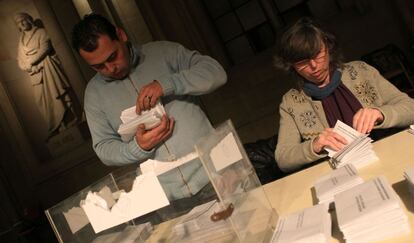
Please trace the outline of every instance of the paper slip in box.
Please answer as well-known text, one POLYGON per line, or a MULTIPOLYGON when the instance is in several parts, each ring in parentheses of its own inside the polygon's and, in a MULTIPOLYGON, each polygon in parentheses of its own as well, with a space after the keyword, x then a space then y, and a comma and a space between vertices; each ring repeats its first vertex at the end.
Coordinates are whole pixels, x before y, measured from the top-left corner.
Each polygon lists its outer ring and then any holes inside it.
POLYGON ((350 163, 354 165, 357 169, 367 165, 379 159, 378 158, 372 148, 372 139, 369 138, 367 134, 362 134, 355 130, 353 128, 338 120, 333 130, 337 133, 345 138, 349 142, 344 148, 339 151, 335 151, 327 148, 328 156, 331 157, 329 161, 334 168, 337 168, 350 163))
POLYGON ((388 182, 385 177, 381 176, 356 186, 335 196, 335 205, 338 222, 340 230, 342 231, 347 242, 368 242, 382 240, 411 232, 410 231, 408 220, 401 207, 399 198, 388 182))
POLYGON ((148 239, 150 236, 153 229, 151 223, 147 222, 147 223, 136 225, 130 225, 126 227, 123 231, 119 232, 111 233, 102 235, 91 242, 94 243, 144 243, 146 239, 148 239))
POLYGON ((288 243, 292 242, 299 243, 310 243, 331 242, 331 217, 325 205, 320 204, 315 206, 314 206, 286 216, 279 219, 274 233, 271 240, 271 243, 288 243))
POLYGON ((332 171, 328 174, 325 175, 318 179, 314 184, 315 191, 319 202, 319 204, 324 203, 328 204, 334 201, 334 195, 344 191, 364 182, 362 178, 358 176, 357 172, 355 168, 352 164, 347 164, 347 165, 332 171))
POLYGON ((142 111, 140 115, 136 115, 136 107, 134 106, 127 109, 122 112, 120 118, 123 123, 119 126, 118 132, 121 136, 121 138, 125 143, 131 140, 137 131, 138 125, 143 124, 145 125, 145 129, 151 129, 157 126, 161 121, 162 116, 166 113, 164 107, 159 101, 154 107, 149 110, 142 111))
POLYGON ((233 229, 229 220, 228 219, 216 221, 217 222, 212 221, 210 217, 215 213, 223 210, 220 206, 216 199, 209 202, 195 207, 188 213, 182 217, 172 229, 174 237, 174 242, 220 242, 217 240, 226 236, 231 236, 233 233, 233 229))

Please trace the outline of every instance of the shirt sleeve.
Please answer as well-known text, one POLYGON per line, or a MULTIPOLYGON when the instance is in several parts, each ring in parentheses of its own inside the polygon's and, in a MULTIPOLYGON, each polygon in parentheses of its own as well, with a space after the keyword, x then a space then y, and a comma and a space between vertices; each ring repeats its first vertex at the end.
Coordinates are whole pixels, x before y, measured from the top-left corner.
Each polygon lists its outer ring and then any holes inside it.
POLYGON ((372 67, 365 63, 370 73, 370 78, 377 87, 378 92, 380 93, 378 97, 382 98, 382 105, 374 108, 379 109, 384 116, 384 121, 375 128, 405 127, 408 127, 409 125, 414 123, 414 100, 407 95, 408 94, 402 92, 397 88, 390 82, 383 77, 376 69, 372 67))
POLYGON ((304 165, 311 163, 321 158, 326 157, 326 154, 316 154, 313 150, 312 145, 313 139, 302 141, 301 135, 292 116, 291 116, 287 110, 286 105, 283 100, 279 108, 280 118, 278 138, 278 141, 275 152, 275 157, 277 162, 280 169, 285 172, 289 172, 299 168, 304 165))
POLYGON ((111 166, 117 166, 140 162, 145 160, 154 154, 154 149, 147 151, 140 148, 134 138, 130 142, 126 143, 122 141, 118 133, 110 125, 103 111, 99 107, 99 95, 93 92, 92 89, 87 89, 85 95, 85 112, 93 143, 93 148, 97 155, 104 164, 111 166))
POLYGON ((164 95, 199 95, 208 93, 213 91, 224 84, 227 79, 227 75, 221 65, 214 59, 208 56, 202 55, 196 51, 191 51, 185 48, 181 45, 177 43, 167 42, 162 42, 162 44, 164 59, 171 70, 171 73, 160 77, 158 80, 163 88, 164 95))

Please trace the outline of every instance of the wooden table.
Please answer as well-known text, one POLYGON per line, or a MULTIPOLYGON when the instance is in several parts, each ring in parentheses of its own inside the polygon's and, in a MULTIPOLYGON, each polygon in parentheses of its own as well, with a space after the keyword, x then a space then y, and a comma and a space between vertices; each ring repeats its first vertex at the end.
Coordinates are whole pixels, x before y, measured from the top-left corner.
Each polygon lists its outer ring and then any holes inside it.
MULTIPOLYGON (((414 242, 414 196, 409 193, 407 183, 402 175, 405 169, 414 164, 414 136, 406 131, 403 131, 394 135, 381 140, 374 143, 374 149, 380 160, 370 165, 359 169, 358 173, 365 181, 381 175, 384 175, 402 200, 403 209, 408 217, 411 228, 411 234, 393 238, 383 242, 414 242)), ((332 170, 327 161, 268 184, 264 185, 264 189, 272 205, 280 215, 286 215, 307 207, 314 205, 316 203, 311 191, 313 184, 318 178, 332 170)), ((335 222, 333 222, 333 242, 344 242, 335 222)))

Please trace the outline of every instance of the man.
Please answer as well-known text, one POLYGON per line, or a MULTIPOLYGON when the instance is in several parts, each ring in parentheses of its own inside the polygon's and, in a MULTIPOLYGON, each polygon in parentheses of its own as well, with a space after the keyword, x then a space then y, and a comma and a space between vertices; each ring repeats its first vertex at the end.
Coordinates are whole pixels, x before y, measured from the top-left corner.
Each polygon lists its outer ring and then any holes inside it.
MULTIPOLYGON (((82 57, 97 73, 88 83, 85 93, 85 110, 88 124, 92 135, 93 147, 99 158, 107 165, 124 165, 132 163, 140 163, 150 158, 162 161, 167 161, 179 158, 193 151, 194 144, 202 137, 213 130, 206 116, 197 104, 197 98, 193 95, 199 95, 211 92, 226 82, 226 75, 220 64, 208 56, 204 56, 195 51, 189 51, 179 44, 164 41, 148 43, 140 47, 134 47, 129 44, 127 34, 120 28, 115 28, 107 19, 98 15, 92 14, 87 16, 73 28, 72 37, 72 44, 82 57), (145 130, 143 125, 139 126, 133 139, 128 142, 122 142, 117 130, 121 124, 120 115, 123 110, 135 105, 138 114, 153 107, 160 99, 164 105, 167 115, 163 117, 159 126, 149 130, 145 130)), ((170 200, 189 197, 199 192, 208 182, 208 178, 198 158, 193 161, 164 174, 159 178, 170 200)))

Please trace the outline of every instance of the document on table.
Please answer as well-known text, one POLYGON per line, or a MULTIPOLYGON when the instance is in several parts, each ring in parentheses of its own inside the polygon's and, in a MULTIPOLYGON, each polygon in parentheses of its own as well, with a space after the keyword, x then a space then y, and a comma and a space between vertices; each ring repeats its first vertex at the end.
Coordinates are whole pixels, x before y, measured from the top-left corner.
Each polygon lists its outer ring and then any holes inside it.
POLYGON ((335 207, 340 230, 342 231, 347 242, 365 242, 376 241, 385 239, 410 232, 408 220, 401 207, 399 198, 388 182, 385 177, 381 176, 356 186, 335 196, 335 207))
POLYGON ((154 107, 149 110, 142 111, 140 115, 136 115, 136 106, 131 107, 123 111, 122 112, 120 118, 122 122, 117 132, 121 135, 121 139, 125 142, 127 142, 131 140, 137 131, 138 125, 143 124, 145 125, 145 129, 150 129, 156 127, 161 121, 162 116, 166 113, 163 105, 159 101, 154 107))
POLYGON ((408 184, 408 188, 413 197, 414 195, 414 166, 411 166, 407 168, 406 169, 404 172, 404 177, 405 177, 408 184))
POLYGON ((348 164, 333 171, 319 178, 314 184, 316 195, 320 204, 325 203, 330 203, 334 201, 334 195, 353 187, 359 184, 363 183, 363 179, 360 176, 359 177, 355 168, 352 164, 348 164))
POLYGON ((286 243, 291 242, 302 243, 300 242, 306 243, 313 242, 317 243, 322 242, 331 242, 331 217, 326 206, 326 205, 319 204, 312 207, 307 208, 298 212, 288 215, 279 219, 274 233, 271 240, 271 243, 286 243))
POLYGON ((414 123, 413 125, 409 125, 411 126, 409 127, 408 132, 414 135, 414 123))
POLYGON ((333 130, 337 133, 342 136, 347 140, 348 144, 344 148, 339 151, 335 151, 331 149, 327 148, 326 149, 330 158, 330 162, 333 167, 336 168, 340 167, 346 164, 352 163, 357 169, 361 167, 365 166, 379 159, 378 158, 372 148, 372 139, 369 138, 367 134, 362 134, 357 131, 351 127, 342 122, 338 120, 333 130))

